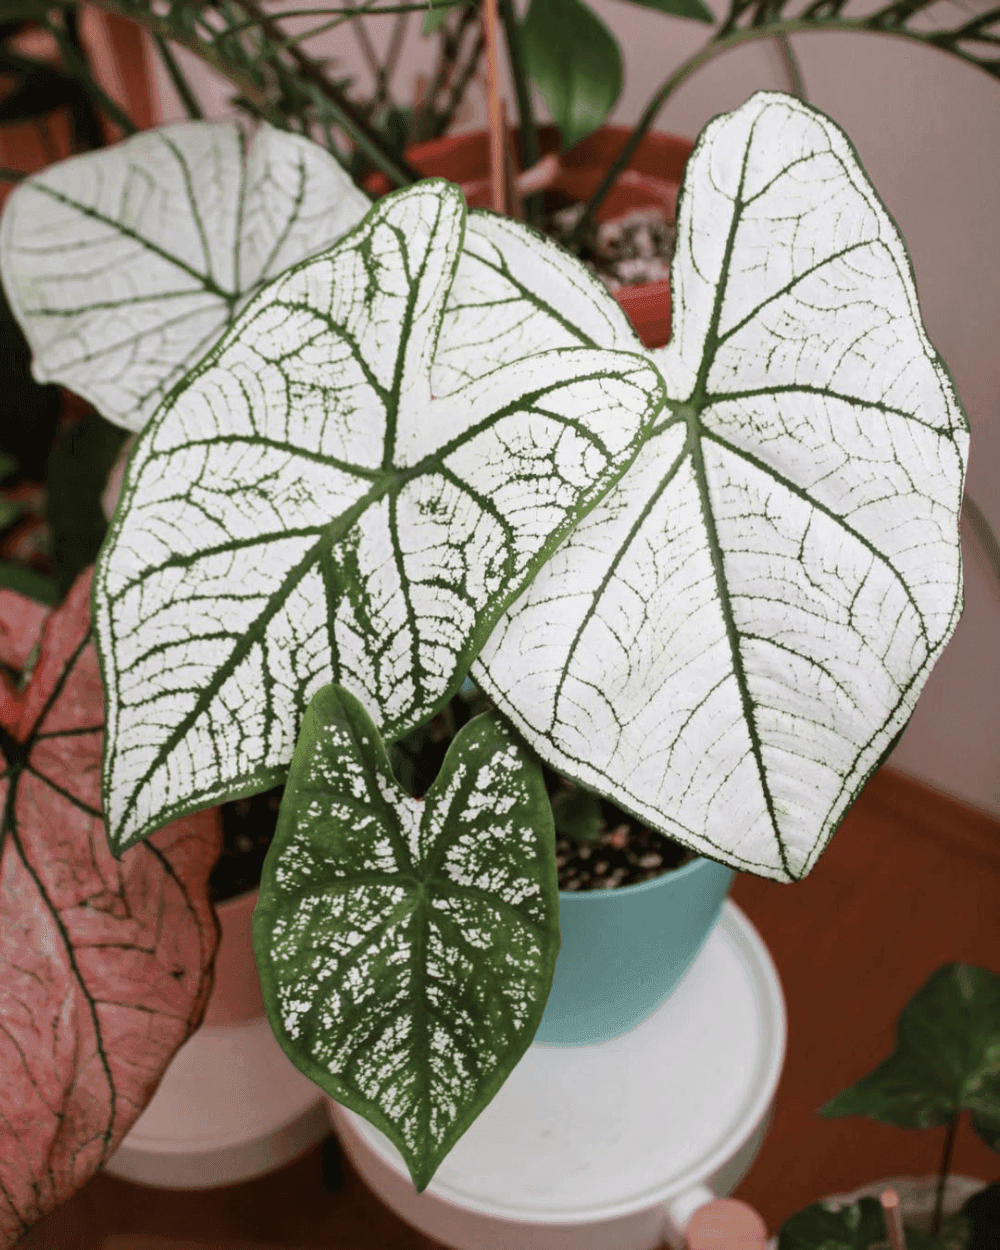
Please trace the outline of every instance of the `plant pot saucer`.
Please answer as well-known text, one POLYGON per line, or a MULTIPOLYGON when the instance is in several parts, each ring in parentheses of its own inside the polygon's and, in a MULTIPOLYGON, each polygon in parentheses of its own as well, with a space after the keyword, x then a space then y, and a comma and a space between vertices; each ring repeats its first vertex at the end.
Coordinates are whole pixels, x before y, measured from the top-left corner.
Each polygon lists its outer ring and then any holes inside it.
MULTIPOLYGON (((835 1212, 866 1197, 878 1198, 885 1189, 894 1189, 900 1200, 900 1209, 904 1224, 924 1232, 930 1232, 936 1196, 938 1177, 934 1175, 922 1177, 903 1176, 872 1182, 851 1192, 832 1195, 819 1200, 835 1212)), ((990 1182, 959 1175, 949 1175, 946 1182, 943 1204, 943 1219, 947 1219, 958 1212, 970 1197, 984 1188, 990 1182)), ((775 1235, 768 1243, 768 1250, 778 1250, 779 1237, 775 1235)))
POLYGON ((153 1098, 103 1170, 131 1182, 165 1189, 204 1189, 241 1183, 286 1165, 330 1134, 323 1092, 292 1064, 274 1037, 266 1015, 240 1023, 199 1029, 175 1055, 153 1098))
POLYGON ((532 1045, 495 1097, 441 1165, 427 1189, 418 1196, 401 1157, 389 1141, 365 1120, 330 1100, 335 1129, 356 1170, 384 1202, 415 1227, 455 1250, 652 1250, 664 1243, 679 1248, 688 1219, 701 1204, 732 1192, 749 1169, 768 1130, 785 1054, 786 1016, 780 980, 763 940, 740 908, 727 899, 718 922, 683 980, 659 1010, 630 1032, 599 1044, 575 1046, 532 1045))

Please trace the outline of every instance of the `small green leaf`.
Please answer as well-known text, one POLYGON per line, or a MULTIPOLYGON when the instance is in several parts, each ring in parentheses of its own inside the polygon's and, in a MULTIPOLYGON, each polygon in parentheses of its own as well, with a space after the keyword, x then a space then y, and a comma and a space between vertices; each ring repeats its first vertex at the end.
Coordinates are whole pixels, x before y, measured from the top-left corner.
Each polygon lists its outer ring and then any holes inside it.
POLYGON ((265 861, 253 924, 254 948, 268 1015, 276 1037, 293 1063, 338 1102, 364 1117, 391 1140, 405 1159, 418 1193, 426 1187, 440 1163, 502 1086, 537 1032, 551 985, 560 942, 553 824, 540 766, 522 753, 500 719, 485 713, 460 729, 425 800, 412 799, 394 782, 384 745, 363 706, 344 689, 329 685, 315 695, 306 713, 288 777, 275 836, 265 861))
POLYGON ((947 963, 937 970, 907 1004, 898 1018, 896 1049, 876 1069, 829 1101, 818 1113, 827 1118, 858 1115, 906 1128, 926 1128, 946 1124, 963 1111, 969 1111, 976 1133, 995 1151, 1000 1152, 1000 976, 983 968, 960 963, 947 963))
POLYGON ((599 797, 581 787, 574 786, 559 790, 551 801, 556 834, 578 841, 593 841, 598 835, 603 818, 599 797))
POLYGON ((700 21, 709 24, 714 24, 716 20, 715 16, 702 0, 628 0, 628 2, 668 14, 700 21))
MULTIPOLYGON (((888 1233, 880 1201, 868 1196, 835 1212, 829 1209, 822 1203, 815 1203, 786 1220, 779 1233, 778 1250, 868 1250, 875 1244, 886 1240, 888 1233)), ((946 1250, 946 1243, 942 1238, 905 1226, 907 1250, 946 1250)))
POLYGON ((529 75, 540 91, 560 132, 560 152, 564 153, 603 124, 617 101, 622 88, 622 58, 617 42, 605 23, 581 0, 532 0, 520 28, 523 48, 529 75))

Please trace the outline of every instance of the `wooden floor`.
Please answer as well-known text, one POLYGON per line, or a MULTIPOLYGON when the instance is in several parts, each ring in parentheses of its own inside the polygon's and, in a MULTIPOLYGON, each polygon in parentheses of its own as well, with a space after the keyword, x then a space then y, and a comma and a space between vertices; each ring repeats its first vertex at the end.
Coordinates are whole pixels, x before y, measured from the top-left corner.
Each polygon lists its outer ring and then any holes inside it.
MULTIPOLYGON (((902 1130, 859 1118, 826 1121, 813 1113, 831 1097, 869 1071, 894 1048, 894 1023, 904 1004, 942 963, 961 960, 1000 972, 1000 824, 884 769, 874 777, 806 881, 787 886, 740 874, 731 893, 766 941, 780 973, 788 1007, 788 1050, 772 1128, 753 1169, 735 1194, 759 1209, 773 1233, 789 1215, 818 1198, 890 1176, 931 1174, 937 1170, 945 1129, 902 1130)), ((331 1194, 324 1185, 318 1148, 279 1172, 242 1185, 211 1191, 163 1191, 139 1187, 100 1173, 74 1199, 35 1225, 18 1250, 250 1250, 285 1247, 301 1250, 427 1250, 437 1246, 392 1215, 347 1167, 343 1189, 331 1194)), ((1000 1181, 1000 1158, 980 1141, 963 1115, 953 1157, 954 1173, 1000 1181)))

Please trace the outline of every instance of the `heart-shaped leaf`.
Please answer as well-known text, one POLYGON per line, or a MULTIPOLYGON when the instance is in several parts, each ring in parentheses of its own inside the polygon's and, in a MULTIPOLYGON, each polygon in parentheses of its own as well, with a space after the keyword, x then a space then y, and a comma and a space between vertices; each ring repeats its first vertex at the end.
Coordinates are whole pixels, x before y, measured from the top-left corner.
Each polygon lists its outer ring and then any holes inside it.
MULTIPOLYGON (((781 1227, 777 1250, 872 1250, 875 1245, 889 1247, 885 1217, 879 1200, 866 1196, 836 1211, 829 1209, 822 1203, 815 1203, 789 1218, 781 1227)), ((950 1250, 951 1242, 944 1227, 940 1238, 906 1225, 905 1232, 907 1250, 950 1250)))
POLYGON ((367 1119, 397 1145, 419 1193, 426 1187, 440 1163, 497 1092, 533 1040, 551 987, 559 945, 559 905, 552 817, 540 766, 524 754, 503 724, 489 713, 476 717, 456 733, 437 778, 423 800, 412 799, 395 783, 383 743, 362 705, 343 689, 330 685, 316 694, 304 718, 253 918, 254 944, 267 1012, 276 1036, 293 1063, 336 1100, 367 1119))
POLYGON ((141 133, 111 147, 58 162, 19 184, 9 197, 0 220, 0 269, 11 306, 33 352, 33 374, 38 382, 56 381, 89 400, 108 421, 139 431, 175 383, 200 360, 257 290, 288 266, 332 244, 361 220, 371 203, 332 156, 311 141, 262 123, 248 151, 235 123, 181 122, 141 133))
POLYGON ((617 42, 607 26, 583 0, 530 0, 528 11, 519 28, 528 74, 542 95, 560 135, 560 151, 564 153, 603 124, 617 101, 622 89, 622 58, 617 42))
MULTIPOLYGON (((945 366, 925 336, 906 247, 842 131, 821 112, 781 93, 758 92, 742 108, 709 122, 689 159, 678 203, 678 241, 672 269, 673 335, 667 347, 647 353, 663 374, 668 397, 663 415, 628 472, 555 554, 485 644, 471 676, 552 768, 606 796, 684 845, 738 869, 785 881, 804 877, 906 721, 962 610, 959 518, 969 429, 945 366)), ((534 280, 513 251, 493 285, 534 280)), ((565 323, 544 332, 534 329, 540 343, 567 335, 565 323)), ((484 289, 491 269, 481 262, 477 276, 484 289)))
POLYGON ((51 612, 9 591, 0 592, 0 660, 17 669, 28 663, 44 616, 40 650, 27 685, 19 691, 4 673, 0 723, 3 805, 0 885, 0 1247, 10 1247, 47 1211, 71 1197, 112 1154, 151 1098, 172 1057, 200 1023, 209 994, 218 933, 209 899, 208 877, 221 848, 221 828, 216 810, 179 820, 116 862, 108 849, 98 800, 103 731, 103 694, 89 624, 90 569, 76 581, 63 605, 51 612))
POLYGON ((869 1074, 833 1098, 817 1113, 830 1119, 856 1114, 905 1128, 925 1128, 947 1124, 964 1110, 970 1113, 975 1131, 989 1147, 1000 1154, 1000 976, 984 968, 951 962, 938 969, 905 1006, 898 1019, 895 1051, 869 1074))
POLYGON ((576 347, 516 358, 441 398, 432 395, 430 362, 461 247, 466 210, 459 188, 437 178, 379 200, 360 226, 327 253, 295 266, 260 294, 145 429, 131 455, 121 500, 96 568, 96 628, 108 695, 109 740, 104 791, 113 848, 119 850, 178 814, 283 782, 306 705, 317 689, 333 680, 364 700, 388 740, 425 721, 455 693, 495 621, 565 534, 625 470, 662 403, 662 380, 642 355, 576 347))

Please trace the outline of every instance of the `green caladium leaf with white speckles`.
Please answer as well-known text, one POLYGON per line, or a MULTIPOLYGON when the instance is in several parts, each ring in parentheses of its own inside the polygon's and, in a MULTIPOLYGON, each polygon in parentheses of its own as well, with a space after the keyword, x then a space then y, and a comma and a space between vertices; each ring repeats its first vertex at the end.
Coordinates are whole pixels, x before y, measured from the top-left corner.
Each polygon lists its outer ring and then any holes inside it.
POLYGON ((436 780, 422 801, 411 798, 395 782, 383 743, 362 705, 341 687, 328 686, 316 694, 305 716, 289 773, 274 841, 268 851, 253 919, 254 948, 267 1011, 276 1037, 293 1063, 341 1104, 370 1120, 402 1153, 418 1192, 426 1187, 440 1163, 500 1088, 535 1036, 549 993, 560 943, 554 828, 541 768, 517 746, 508 729, 490 713, 476 717, 457 732, 436 780))
MULTIPOLYGON (((740 109, 709 122, 689 159, 678 203, 678 238, 672 269, 673 335, 667 347, 646 353, 662 373, 668 397, 662 415, 629 471, 571 535, 501 621, 470 673, 550 767, 610 798, 679 842, 728 865, 781 881, 804 877, 910 715, 927 677, 955 628, 962 607, 959 516, 969 441, 968 426, 946 368, 924 333, 906 247, 842 131, 818 110, 780 93, 758 92, 740 109)), ((501 320, 491 342, 488 311, 506 296, 541 280, 533 252, 502 246, 503 226, 489 224, 471 241, 453 293, 468 327, 477 309, 483 326, 478 369, 505 357, 518 335, 501 320)), ((554 319, 538 304, 530 329, 538 347, 619 345, 622 326, 554 319)), ((468 365, 457 320, 446 322, 438 357, 456 379, 468 365)), ((546 270, 546 305, 559 307, 576 299, 576 286, 546 270)))
MULTIPOLYGON (((424 722, 454 694, 497 619, 559 542, 628 466, 663 402, 662 380, 641 354, 576 347, 512 358, 445 395, 432 394, 432 356, 462 243, 466 211, 460 189, 437 178, 379 200, 359 227, 332 249, 292 268, 262 291, 150 422, 132 453, 116 515, 97 564, 94 619, 109 702, 103 797, 115 853, 179 814, 283 782, 306 705, 317 689, 333 680, 362 699, 389 740, 424 722)), ((590 298, 615 303, 606 291, 590 298)))
POLYGON ((108 421, 139 431, 172 387, 201 359, 259 288, 292 264, 334 243, 363 218, 371 202, 332 156, 312 141, 262 124, 248 150, 235 123, 181 122, 143 132, 113 146, 54 164, 18 185, 7 200, 0 225, 0 270, 12 309, 32 349, 35 380, 58 382, 89 400, 108 421))

